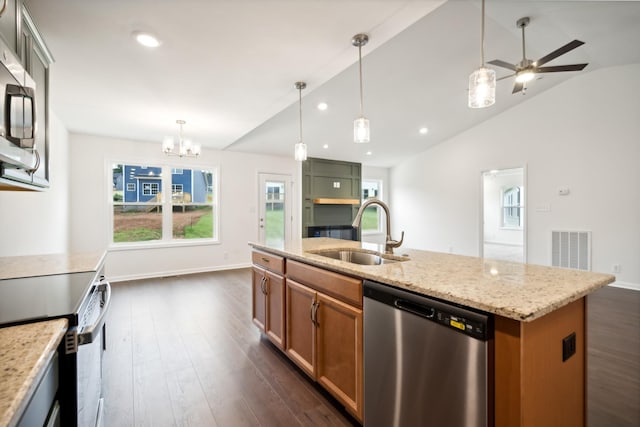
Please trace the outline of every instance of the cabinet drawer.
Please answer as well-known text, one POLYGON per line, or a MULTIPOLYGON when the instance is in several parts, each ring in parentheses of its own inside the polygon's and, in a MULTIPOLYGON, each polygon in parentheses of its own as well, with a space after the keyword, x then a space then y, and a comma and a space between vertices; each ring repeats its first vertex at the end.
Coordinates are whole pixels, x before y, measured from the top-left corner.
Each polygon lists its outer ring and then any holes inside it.
POLYGON ((254 250, 252 253, 252 263, 261 266, 273 272, 277 273, 284 274, 285 270, 285 259, 282 257, 264 252, 254 250))
POLYGON ((287 277, 291 278, 326 294, 358 307, 362 307, 362 280, 353 278, 295 261, 289 260, 287 264, 287 277))

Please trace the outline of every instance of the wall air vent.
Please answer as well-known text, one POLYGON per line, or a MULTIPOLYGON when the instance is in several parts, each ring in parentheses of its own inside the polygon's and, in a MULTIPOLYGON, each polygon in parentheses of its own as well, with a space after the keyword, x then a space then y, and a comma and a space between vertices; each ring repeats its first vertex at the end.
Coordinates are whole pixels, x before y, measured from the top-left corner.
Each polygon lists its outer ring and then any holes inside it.
POLYGON ((591 231, 552 231, 552 255, 551 266, 560 267, 591 271, 591 231))

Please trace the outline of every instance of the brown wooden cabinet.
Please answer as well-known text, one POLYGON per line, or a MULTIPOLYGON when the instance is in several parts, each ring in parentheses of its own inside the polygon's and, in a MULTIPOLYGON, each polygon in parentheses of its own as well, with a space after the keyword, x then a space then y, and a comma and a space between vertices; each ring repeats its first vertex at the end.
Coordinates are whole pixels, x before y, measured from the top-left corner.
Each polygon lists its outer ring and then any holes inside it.
POLYGON ((287 264, 286 297, 286 353, 296 364, 340 401, 351 414, 362 422, 363 416, 363 354, 362 281, 357 279, 289 260, 287 264))
POLYGON ((285 349, 285 287, 284 268, 285 264, 284 258, 256 251, 252 255, 254 265, 252 269, 252 313, 253 321, 267 336, 274 344, 283 350, 285 349))

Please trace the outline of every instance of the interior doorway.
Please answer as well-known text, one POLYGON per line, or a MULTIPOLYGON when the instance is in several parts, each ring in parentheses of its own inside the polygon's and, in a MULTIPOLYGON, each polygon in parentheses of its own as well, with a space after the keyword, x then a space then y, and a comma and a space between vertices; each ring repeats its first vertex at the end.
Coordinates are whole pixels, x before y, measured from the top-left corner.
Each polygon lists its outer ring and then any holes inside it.
POLYGON ((482 173, 482 222, 480 243, 480 257, 526 263, 526 226, 525 167, 514 168, 489 170, 482 173))
POLYGON ((271 174, 259 173, 259 240, 270 246, 283 246, 286 241, 291 238, 292 228, 291 199, 291 184, 292 180, 290 175, 271 174))

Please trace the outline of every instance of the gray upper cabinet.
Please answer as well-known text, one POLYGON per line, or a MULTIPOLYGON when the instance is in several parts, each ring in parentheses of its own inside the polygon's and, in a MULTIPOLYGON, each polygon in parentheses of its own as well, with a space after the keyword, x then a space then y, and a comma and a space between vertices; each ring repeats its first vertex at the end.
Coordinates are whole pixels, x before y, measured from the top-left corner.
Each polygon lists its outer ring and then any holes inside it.
POLYGON ((4 41, 12 50, 16 51, 17 43, 16 12, 17 14, 16 0, 0 0, 0 37, 2 37, 4 41))
POLYGON ((36 88, 36 117, 38 125, 35 141, 40 157, 41 165, 34 175, 34 180, 49 182, 49 71, 53 59, 27 9, 25 3, 19 2, 18 9, 18 32, 17 49, 19 57, 25 69, 34 81, 36 88))

